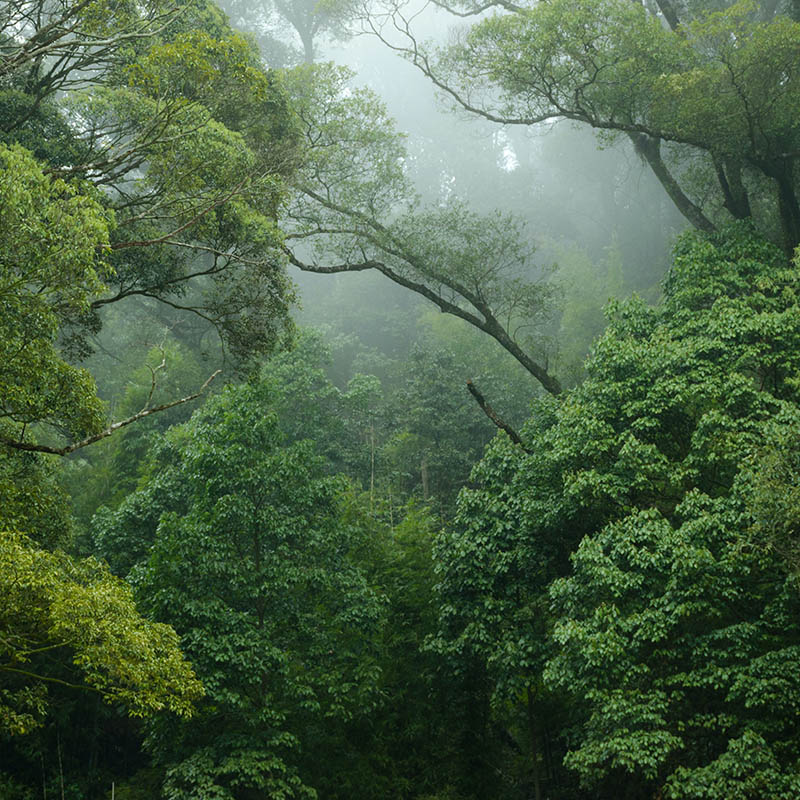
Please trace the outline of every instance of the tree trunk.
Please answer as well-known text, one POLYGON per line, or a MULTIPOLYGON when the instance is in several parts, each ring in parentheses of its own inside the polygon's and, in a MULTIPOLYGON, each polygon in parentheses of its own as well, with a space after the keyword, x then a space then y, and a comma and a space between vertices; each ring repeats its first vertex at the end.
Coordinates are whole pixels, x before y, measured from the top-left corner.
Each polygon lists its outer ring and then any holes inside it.
POLYGON ((720 186, 724 196, 724 205, 735 219, 749 219, 752 215, 748 194, 742 180, 742 166, 741 162, 728 159, 722 160, 714 159, 715 168, 720 186))
POLYGON ((644 134, 630 133, 629 136, 638 154, 645 159, 653 172, 677 208, 692 225, 700 230, 710 232, 714 231, 715 227, 702 211, 683 191, 664 163, 660 153, 661 139, 650 137, 644 134))
POLYGON ((298 33, 300 36, 304 52, 304 64, 313 64, 315 59, 314 46, 314 40, 313 33, 308 29, 303 28, 303 29, 298 28, 298 33))
POLYGON ((535 800, 541 800, 542 796, 541 791, 541 779, 539 757, 538 732, 538 728, 533 706, 533 699, 530 687, 526 688, 527 698, 527 707, 530 739, 531 743, 532 771, 532 775, 534 786, 534 796, 535 800))
POLYGON ((800 243, 800 206, 792 179, 792 171, 791 166, 775 178, 778 185, 778 201, 782 227, 784 245, 787 255, 791 258, 800 243))

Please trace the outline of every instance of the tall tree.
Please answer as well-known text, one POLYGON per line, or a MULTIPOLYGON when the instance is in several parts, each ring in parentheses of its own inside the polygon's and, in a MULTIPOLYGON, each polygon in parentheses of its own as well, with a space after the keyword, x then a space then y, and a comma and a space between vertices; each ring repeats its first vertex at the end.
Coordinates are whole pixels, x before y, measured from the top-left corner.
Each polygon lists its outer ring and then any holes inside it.
POLYGON ((294 73, 292 91, 304 143, 302 163, 292 181, 294 190, 284 215, 288 261, 301 269, 322 274, 376 270, 394 282, 421 295, 444 312, 460 318, 497 340, 549 392, 557 394, 561 386, 535 348, 549 310, 549 286, 531 265, 533 249, 516 218, 503 214, 477 215, 457 201, 443 207, 420 207, 403 168, 408 155, 384 108, 368 90, 348 88, 348 72, 325 66, 294 73))
POLYGON ((49 174, 64 179, 76 177, 102 188, 102 201, 113 213, 110 242, 113 271, 106 296, 93 299, 91 309, 74 323, 90 331, 99 327, 98 310, 133 295, 154 298, 172 308, 196 314, 218 330, 228 349, 238 356, 269 348, 286 335, 291 291, 281 260, 275 218, 284 176, 292 170, 293 132, 285 97, 276 74, 264 71, 254 46, 231 31, 218 9, 202 2, 169 12, 135 4, 119 9, 120 19, 103 3, 65 4, 59 12, 49 5, 32 2, 9 5, 4 23, 8 34, 0 58, 2 80, 3 140, 21 142, 47 164, 49 174))
POLYGON ((777 3, 758 6, 745 0, 718 9, 665 2, 652 5, 613 0, 558 1, 532 5, 499 3, 453 5, 455 11, 469 15, 496 5, 504 10, 477 23, 454 44, 434 51, 417 41, 401 5, 393 5, 370 21, 371 29, 416 64, 456 105, 498 123, 529 126, 564 119, 586 124, 608 136, 628 136, 681 212, 698 229, 709 231, 715 228, 715 207, 724 207, 729 218, 754 218, 771 234, 775 215, 787 254, 800 242, 796 170, 798 135, 792 110, 797 105, 799 23, 779 12, 777 3), (698 161, 708 170, 715 191, 707 201, 690 183, 698 161))
POLYGON ((139 521, 138 538, 147 540, 146 561, 132 576, 142 602, 159 619, 173 624, 206 687, 209 701, 201 706, 197 724, 158 723, 149 736, 156 759, 166 770, 166 792, 173 798, 208 797, 247 798, 259 793, 288 797, 314 796, 299 767, 299 749, 314 747, 313 731, 326 721, 361 715, 374 704, 377 672, 373 649, 381 615, 380 604, 353 556, 360 545, 359 530, 345 515, 343 480, 325 475, 324 464, 307 440, 284 444, 273 408, 273 386, 266 380, 226 390, 185 425, 171 431, 159 455, 164 468, 126 501, 118 513, 97 519, 102 528, 113 528, 124 517, 129 528, 137 526, 133 511, 145 497, 151 513, 139 521))

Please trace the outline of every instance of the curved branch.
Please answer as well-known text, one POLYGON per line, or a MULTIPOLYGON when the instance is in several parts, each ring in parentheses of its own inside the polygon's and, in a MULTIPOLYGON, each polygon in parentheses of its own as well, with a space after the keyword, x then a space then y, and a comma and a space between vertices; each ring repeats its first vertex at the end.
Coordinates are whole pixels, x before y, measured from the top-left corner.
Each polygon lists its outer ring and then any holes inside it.
POLYGON ((669 171, 661 156, 661 139, 644 134, 628 132, 628 135, 637 153, 643 157, 677 208, 690 223, 700 230, 712 233, 715 229, 713 223, 706 217, 701 208, 691 201, 683 191, 674 177, 669 171))
POLYGON ((373 269, 379 272, 394 282, 420 295, 436 305, 441 311, 462 319, 492 337, 528 371, 542 386, 549 394, 558 395, 563 391, 560 382, 548 372, 546 368, 532 359, 512 338, 491 312, 485 304, 479 304, 483 319, 440 296, 429 287, 402 275, 383 262, 370 260, 355 264, 348 263, 330 266, 322 266, 301 261, 291 250, 285 250, 289 262, 303 271, 322 274, 331 274, 343 272, 355 272, 373 269))

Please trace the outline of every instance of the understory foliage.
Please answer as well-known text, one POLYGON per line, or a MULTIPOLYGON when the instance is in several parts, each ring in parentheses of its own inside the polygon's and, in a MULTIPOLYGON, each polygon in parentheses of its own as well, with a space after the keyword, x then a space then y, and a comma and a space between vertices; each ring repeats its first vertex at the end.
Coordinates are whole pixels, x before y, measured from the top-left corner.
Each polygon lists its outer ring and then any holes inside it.
POLYGON ((93 559, 75 560, 63 553, 43 551, 23 535, 5 532, 0 539, 0 587, 4 599, 0 622, 0 670, 5 678, 0 700, 0 735, 23 735, 44 722, 48 706, 48 684, 98 691, 108 703, 123 703, 134 716, 142 716, 167 709, 183 717, 192 716, 193 704, 204 692, 179 650, 177 637, 171 627, 147 621, 137 614, 130 586, 109 573, 107 566, 93 559))
POLYGON ((584 789, 622 797, 713 798, 792 797, 800 790, 797 714, 800 702, 800 635, 796 578, 764 530, 765 507, 774 497, 774 469, 762 467, 766 453, 795 429, 799 421, 800 271, 744 226, 714 237, 686 236, 678 245, 660 304, 651 308, 636 298, 609 306, 609 327, 593 348, 586 381, 561 401, 539 401, 523 434, 525 453, 499 436, 472 475, 480 488, 462 490, 456 522, 436 543, 441 580, 440 630, 434 645, 457 665, 477 658, 492 679, 498 716, 528 715, 537 722, 528 734, 532 760, 541 763, 539 782, 556 787, 564 780, 557 761, 576 772, 584 789), (542 742, 557 740, 561 754, 552 767, 543 760, 542 742), (555 698, 569 716, 561 730, 552 728, 559 717, 544 713, 555 698))

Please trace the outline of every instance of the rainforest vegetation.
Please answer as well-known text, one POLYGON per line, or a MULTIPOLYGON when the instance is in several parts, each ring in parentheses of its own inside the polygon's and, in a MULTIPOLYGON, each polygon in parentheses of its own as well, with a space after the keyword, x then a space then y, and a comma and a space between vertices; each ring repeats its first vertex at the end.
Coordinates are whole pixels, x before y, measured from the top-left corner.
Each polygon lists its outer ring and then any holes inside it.
POLYGON ((796 800, 800 791, 800 6, 796 0, 371 0, 0 0, 0 800, 796 800))

